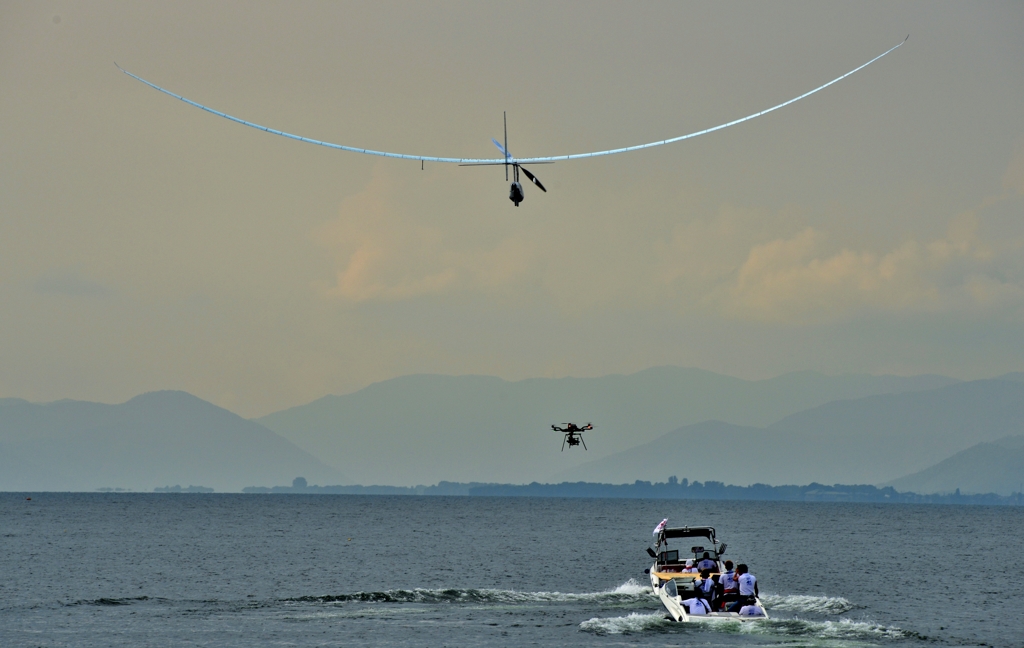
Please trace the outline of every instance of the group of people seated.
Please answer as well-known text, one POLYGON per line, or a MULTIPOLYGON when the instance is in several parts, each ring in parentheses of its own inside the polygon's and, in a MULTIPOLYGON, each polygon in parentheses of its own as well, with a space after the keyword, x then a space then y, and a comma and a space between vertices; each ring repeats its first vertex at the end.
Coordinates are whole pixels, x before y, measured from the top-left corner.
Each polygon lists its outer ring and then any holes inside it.
POLYGON ((759 595, 756 577, 750 573, 746 564, 740 564, 734 568, 733 561, 727 560, 724 564, 727 571, 717 574, 717 564, 710 560, 708 553, 704 553, 703 559, 694 569, 692 560, 687 561, 687 568, 695 571, 683 573, 699 573, 700 577, 694 581, 696 596, 681 601, 690 615, 700 615, 721 611, 736 612, 744 616, 764 616, 763 610, 757 605, 756 597, 759 595), (705 562, 712 562, 712 567, 705 567, 705 562))

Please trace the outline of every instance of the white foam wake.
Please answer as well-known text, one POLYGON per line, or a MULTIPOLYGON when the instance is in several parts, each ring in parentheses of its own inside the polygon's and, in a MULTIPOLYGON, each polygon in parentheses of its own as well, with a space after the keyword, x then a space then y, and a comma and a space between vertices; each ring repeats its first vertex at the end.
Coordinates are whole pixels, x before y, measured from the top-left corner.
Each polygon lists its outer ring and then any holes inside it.
POLYGON ((915 634, 893 626, 885 626, 871 621, 846 619, 822 621, 810 621, 799 619, 773 619, 762 622, 743 624, 741 630, 756 634, 779 635, 798 637, 811 637, 820 639, 869 640, 882 638, 893 639, 906 638, 915 634))
POLYGON ((667 627, 670 622, 665 617, 665 613, 649 614, 632 613, 625 616, 603 618, 597 617, 581 622, 579 626, 581 630, 600 635, 615 634, 632 634, 667 627))
POLYGON ((771 611, 780 611, 803 612, 826 615, 839 615, 856 608, 856 605, 844 598, 823 596, 798 595, 763 594, 760 598, 767 608, 771 611))
POLYGON ((667 619, 664 613, 652 614, 631 613, 625 616, 591 618, 579 624, 580 630, 600 635, 692 630, 732 634, 741 633, 774 636, 837 640, 868 640, 905 638, 914 634, 893 626, 886 626, 869 621, 856 621, 845 619, 834 621, 810 621, 798 619, 773 619, 747 622, 695 619, 690 623, 676 623, 667 619))

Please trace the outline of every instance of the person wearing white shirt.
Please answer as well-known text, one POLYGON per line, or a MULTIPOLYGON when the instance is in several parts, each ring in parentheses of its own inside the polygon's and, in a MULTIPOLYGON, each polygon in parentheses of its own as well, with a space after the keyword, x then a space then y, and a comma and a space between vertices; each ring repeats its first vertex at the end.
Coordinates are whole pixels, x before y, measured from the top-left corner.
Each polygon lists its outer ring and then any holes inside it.
POLYGON ((694 567, 694 563, 693 559, 688 559, 685 564, 685 568, 682 571, 682 573, 698 573, 698 568, 694 567))
POLYGON ((717 563, 713 560, 710 559, 709 552, 704 552, 701 561, 697 565, 698 570, 702 571, 706 570, 717 571, 718 567, 717 563))
POLYGON ((709 570, 703 570, 701 577, 697 584, 702 596, 709 603, 712 610, 719 609, 719 601, 722 591, 719 581, 720 575, 716 573, 712 574, 709 570))
POLYGON ((705 569, 701 571, 700 578, 696 580, 695 584, 703 593, 703 597, 706 599, 710 599, 714 592, 716 584, 712 579, 710 570, 705 569))
POLYGON ((738 600, 729 607, 729 612, 738 612, 744 605, 754 605, 759 594, 756 577, 750 573, 746 564, 739 564, 736 569, 738 586, 738 600))
POLYGON ((740 616, 747 617, 764 617, 765 615, 764 611, 761 607, 754 605, 746 605, 741 608, 739 612, 740 616))
POLYGON ((728 594, 738 592, 738 584, 735 572, 733 568, 735 564, 730 560, 726 560, 724 564, 726 571, 721 574, 720 581, 722 585, 724 593, 728 594))
POLYGON ((721 594, 718 602, 723 606, 736 600, 738 593, 738 586, 737 576, 734 570, 734 563, 730 560, 726 560, 724 564, 726 571, 722 573, 719 579, 721 590, 721 594))
POLYGON ((687 610, 690 615, 706 615, 711 611, 710 607, 706 601, 698 596, 682 601, 682 605, 686 606, 687 610))

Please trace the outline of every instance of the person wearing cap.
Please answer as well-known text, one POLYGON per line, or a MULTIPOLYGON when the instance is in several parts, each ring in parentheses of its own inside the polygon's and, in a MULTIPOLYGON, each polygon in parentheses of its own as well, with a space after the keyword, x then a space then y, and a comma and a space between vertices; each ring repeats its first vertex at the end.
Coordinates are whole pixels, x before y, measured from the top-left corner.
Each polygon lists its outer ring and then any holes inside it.
POLYGON ((698 569, 694 565, 694 559, 687 559, 682 573, 698 573, 698 569))

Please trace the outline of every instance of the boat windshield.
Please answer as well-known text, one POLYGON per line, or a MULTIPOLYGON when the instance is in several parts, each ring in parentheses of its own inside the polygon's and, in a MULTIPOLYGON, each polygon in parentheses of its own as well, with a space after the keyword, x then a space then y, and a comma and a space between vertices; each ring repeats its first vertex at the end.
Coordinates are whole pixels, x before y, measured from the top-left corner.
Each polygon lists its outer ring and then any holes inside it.
POLYGON ((672 597, 678 596, 678 589, 674 579, 670 579, 664 584, 664 589, 667 594, 672 597))
POLYGON ((715 541, 715 530, 711 527, 684 527, 680 528, 665 529, 659 537, 659 552, 657 556, 658 564, 666 566, 683 564, 688 560, 693 559, 695 564, 704 558, 704 554, 708 553, 708 559, 718 561, 720 549, 724 549, 724 545, 718 546, 715 541))
POLYGON ((706 541, 706 539, 691 539, 664 541, 661 547, 661 553, 672 553, 677 554, 677 557, 683 559, 694 557, 701 557, 704 552, 709 552, 712 558, 716 557, 718 549, 715 544, 706 541))

